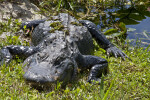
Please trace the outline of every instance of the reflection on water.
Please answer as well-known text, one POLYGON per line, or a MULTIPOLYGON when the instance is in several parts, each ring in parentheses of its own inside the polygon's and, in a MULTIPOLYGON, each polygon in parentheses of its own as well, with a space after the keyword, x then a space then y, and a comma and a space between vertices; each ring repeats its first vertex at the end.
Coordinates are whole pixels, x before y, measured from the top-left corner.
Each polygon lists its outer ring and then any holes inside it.
POLYGON ((104 28, 107 27, 112 27, 111 23, 112 24, 122 22, 126 24, 126 27, 128 28, 127 35, 128 33, 127 38, 128 39, 129 39, 131 44, 134 45, 138 44, 139 46, 139 43, 137 43, 137 40, 139 40, 141 44, 141 46, 146 47, 150 45, 150 5, 124 5, 117 7, 113 7, 105 10, 106 14, 105 16, 102 16, 103 24, 104 28))
POLYGON ((136 41, 137 39, 141 41, 141 46, 142 46, 146 47, 150 45, 150 17, 146 17, 146 19, 142 20, 139 24, 133 25, 128 25, 125 27, 130 28, 136 29, 133 31, 129 31, 128 34, 127 38, 131 40, 132 40, 131 44, 136 45, 136 41))

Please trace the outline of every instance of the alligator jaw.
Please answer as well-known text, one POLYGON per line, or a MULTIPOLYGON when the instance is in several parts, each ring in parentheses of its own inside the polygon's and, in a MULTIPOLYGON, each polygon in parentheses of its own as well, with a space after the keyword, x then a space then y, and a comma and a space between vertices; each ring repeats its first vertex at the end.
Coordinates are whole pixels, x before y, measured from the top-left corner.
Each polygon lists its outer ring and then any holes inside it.
POLYGON ((68 58, 65 58, 67 59, 63 59, 63 60, 59 62, 61 63, 57 62, 59 61, 53 62, 53 64, 51 64, 44 62, 36 63, 32 63, 31 62, 30 67, 25 66, 27 67, 25 68, 29 68, 25 71, 24 77, 27 83, 29 83, 32 87, 43 88, 47 87, 52 88, 53 88, 54 85, 52 84, 63 83, 61 84, 65 85, 72 80, 73 75, 74 77, 75 70, 74 72, 75 67, 74 66, 76 65, 75 62, 68 58))

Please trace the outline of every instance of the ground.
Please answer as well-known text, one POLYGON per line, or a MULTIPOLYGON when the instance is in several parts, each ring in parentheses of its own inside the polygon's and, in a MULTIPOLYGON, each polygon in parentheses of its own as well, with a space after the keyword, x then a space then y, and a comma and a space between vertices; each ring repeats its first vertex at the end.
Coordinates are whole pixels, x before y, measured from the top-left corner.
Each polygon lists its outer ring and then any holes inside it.
MULTIPOLYGON (((149 78, 150 80, 150 74, 149 76, 150 70, 149 71, 150 65, 150 51, 144 50, 141 48, 132 48, 128 47, 123 51, 133 60, 131 61, 128 60, 124 61, 120 59, 122 58, 107 57, 104 50, 99 48, 96 49, 94 55, 96 55, 104 58, 108 60, 109 64, 109 73, 108 75, 104 77, 104 84, 98 85, 88 84, 90 83, 86 82, 87 77, 87 73, 83 73, 78 76, 79 80, 76 83, 68 84, 66 88, 64 89, 60 89, 60 83, 53 91, 49 92, 40 92, 37 90, 32 88, 28 85, 25 82, 23 78, 23 72, 22 63, 23 61, 18 58, 18 59, 13 60, 9 66, 1 66, 0 69, 0 98, 3 99, 51 99, 53 100, 58 99, 71 100, 88 99, 86 100, 94 99, 107 98, 112 100, 115 99, 138 99, 143 99, 148 100, 150 92, 149 89, 150 83, 149 78)), ((2 45, 7 45, 10 43, 8 42, 17 41, 10 39, 13 41, 1 41, 2 45)))
MULTIPOLYGON (((147 51, 148 48, 144 50, 140 47, 130 47, 127 43, 126 49, 125 47, 123 52, 124 52, 133 60, 131 61, 128 60, 124 61, 121 58, 107 57, 104 50, 99 48, 95 49, 95 51, 94 55, 102 57, 108 60, 109 64, 109 73, 104 78, 104 84, 98 85, 97 83, 96 85, 90 84, 86 81, 87 77, 87 73, 82 73, 78 75, 79 80, 75 82, 77 83, 68 84, 66 88, 64 89, 60 89, 60 83, 53 91, 49 92, 45 92, 43 91, 41 92, 33 88, 26 84, 23 78, 23 70, 22 66, 23 60, 17 58, 11 62, 12 63, 8 66, 1 66, 0 69, 0 99, 2 100, 13 99, 41 99, 50 100, 48 99, 54 100, 58 99, 62 100, 89 100, 93 99, 95 100, 102 99, 106 100, 106 98, 110 100, 116 100, 125 99, 123 100, 131 99, 142 100, 140 99, 149 100, 150 96, 150 73, 150 51, 147 51)), ((2 47, 6 45, 14 44, 18 45, 22 44, 24 45, 28 45, 28 43, 22 42, 21 43, 18 37, 19 36, 9 36, 5 39, 0 39, 0 47, 2 47)), ((11 24, 12 24, 11 20, 10 23, 3 23, 3 27, 0 32, 12 32, 12 33, 16 32, 18 27, 17 24, 12 28, 11 24)))

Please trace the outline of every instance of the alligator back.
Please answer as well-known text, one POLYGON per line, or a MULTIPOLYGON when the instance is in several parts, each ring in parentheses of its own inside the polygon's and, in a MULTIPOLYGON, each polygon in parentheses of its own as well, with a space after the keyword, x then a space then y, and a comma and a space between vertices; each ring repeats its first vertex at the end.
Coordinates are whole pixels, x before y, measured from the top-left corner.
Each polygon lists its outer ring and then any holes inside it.
POLYGON ((87 29, 87 28, 79 24, 79 23, 76 19, 69 15, 65 13, 61 13, 57 16, 54 16, 52 17, 48 20, 43 23, 40 23, 34 30, 32 34, 32 42, 34 46, 35 44, 35 46, 39 44, 44 40, 48 38, 45 37, 48 35, 57 34, 55 33, 63 34, 66 39, 71 43, 71 42, 75 42, 77 44, 79 51, 83 54, 87 54, 85 55, 93 53, 93 46, 94 48, 93 43, 92 37, 91 35, 87 29))

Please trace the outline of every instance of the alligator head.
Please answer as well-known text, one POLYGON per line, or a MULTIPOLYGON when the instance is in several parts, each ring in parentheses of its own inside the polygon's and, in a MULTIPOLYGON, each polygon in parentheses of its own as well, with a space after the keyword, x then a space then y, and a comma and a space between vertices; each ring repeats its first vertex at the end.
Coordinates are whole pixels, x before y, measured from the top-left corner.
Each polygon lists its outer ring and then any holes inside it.
POLYGON ((63 82, 61 83, 65 84, 71 81, 73 78, 76 72, 77 71, 75 71, 77 67, 76 63, 72 57, 72 51, 65 42, 61 41, 61 38, 60 41, 53 41, 52 45, 45 47, 44 49, 37 53, 31 56, 27 59, 26 58, 24 70, 25 72, 24 77, 27 83, 29 83, 33 86, 36 87, 43 86, 45 87, 50 86, 54 83, 55 84, 58 82, 63 82))

